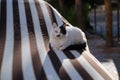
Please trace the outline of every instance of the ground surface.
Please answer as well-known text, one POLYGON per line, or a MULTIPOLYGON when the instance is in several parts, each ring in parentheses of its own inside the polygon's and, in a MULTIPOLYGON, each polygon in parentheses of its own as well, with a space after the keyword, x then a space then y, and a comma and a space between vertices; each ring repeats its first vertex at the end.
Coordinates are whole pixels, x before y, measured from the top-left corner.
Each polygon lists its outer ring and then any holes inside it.
POLYGON ((102 64, 109 72, 115 79, 115 80, 119 80, 120 78, 120 47, 115 47, 107 48, 105 44, 105 40, 104 40, 100 37, 96 35, 87 34, 88 44, 91 52, 102 64))

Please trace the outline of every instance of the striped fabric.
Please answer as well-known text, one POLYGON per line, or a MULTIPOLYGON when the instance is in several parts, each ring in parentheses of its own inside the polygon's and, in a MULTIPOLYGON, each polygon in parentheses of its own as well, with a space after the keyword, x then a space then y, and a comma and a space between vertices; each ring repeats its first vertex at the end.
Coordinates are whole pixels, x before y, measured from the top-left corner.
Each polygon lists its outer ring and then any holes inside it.
POLYGON ((52 27, 52 23, 55 22, 59 25, 63 23, 67 23, 57 11, 51 6, 47 3, 41 0, 0 0, 0 80, 112 80, 112 78, 94 56, 89 53, 89 50, 82 52, 78 50, 64 51, 54 51, 49 49, 49 37, 50 31, 52 27))

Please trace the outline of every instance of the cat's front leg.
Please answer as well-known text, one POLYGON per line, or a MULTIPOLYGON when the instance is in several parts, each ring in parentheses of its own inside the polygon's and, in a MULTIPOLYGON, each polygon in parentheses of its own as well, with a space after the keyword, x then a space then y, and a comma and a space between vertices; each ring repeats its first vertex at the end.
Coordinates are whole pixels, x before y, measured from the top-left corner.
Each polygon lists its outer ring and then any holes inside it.
POLYGON ((68 46, 64 45, 61 45, 59 49, 59 50, 63 50, 68 46))
POLYGON ((65 48, 64 44, 63 46, 62 44, 59 48, 59 50, 64 50, 65 48))

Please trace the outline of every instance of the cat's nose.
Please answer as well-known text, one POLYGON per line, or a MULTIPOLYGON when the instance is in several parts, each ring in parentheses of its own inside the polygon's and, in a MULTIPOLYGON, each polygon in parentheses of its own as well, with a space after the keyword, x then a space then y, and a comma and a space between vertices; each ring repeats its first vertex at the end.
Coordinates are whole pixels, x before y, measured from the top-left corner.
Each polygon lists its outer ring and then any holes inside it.
POLYGON ((60 34, 57 34, 59 35, 55 35, 58 37, 60 37, 60 34))

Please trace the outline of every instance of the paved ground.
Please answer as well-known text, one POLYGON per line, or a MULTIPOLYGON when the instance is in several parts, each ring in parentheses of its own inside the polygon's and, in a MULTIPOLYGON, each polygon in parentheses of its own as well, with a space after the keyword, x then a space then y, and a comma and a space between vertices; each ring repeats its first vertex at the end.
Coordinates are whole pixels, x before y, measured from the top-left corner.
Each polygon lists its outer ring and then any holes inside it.
POLYGON ((115 47, 107 48, 105 45, 105 40, 104 40, 100 37, 96 35, 91 35, 89 34, 87 35, 88 43, 91 53, 104 65, 102 66, 106 66, 105 67, 115 79, 116 80, 120 80, 120 47, 115 47))
MULTIPOLYGON (((116 80, 120 80, 120 41, 119 43, 119 47, 115 47, 107 48, 105 44, 106 43, 105 40, 104 40, 100 37, 96 35, 93 35, 87 34, 88 42, 91 53, 100 61, 115 79, 116 80)), ((106 33, 105 26, 105 11, 102 9, 104 8, 98 7, 96 11, 97 12, 96 15, 97 16, 96 19, 97 23, 96 30, 97 34, 98 34, 103 37, 105 37, 105 31, 106 33)), ((117 13, 114 9, 112 13, 113 13, 113 36, 116 36, 117 34, 118 29, 117 28, 117 13)), ((89 15, 90 17, 90 23, 93 27, 94 25, 94 13, 92 10, 89 15)))

